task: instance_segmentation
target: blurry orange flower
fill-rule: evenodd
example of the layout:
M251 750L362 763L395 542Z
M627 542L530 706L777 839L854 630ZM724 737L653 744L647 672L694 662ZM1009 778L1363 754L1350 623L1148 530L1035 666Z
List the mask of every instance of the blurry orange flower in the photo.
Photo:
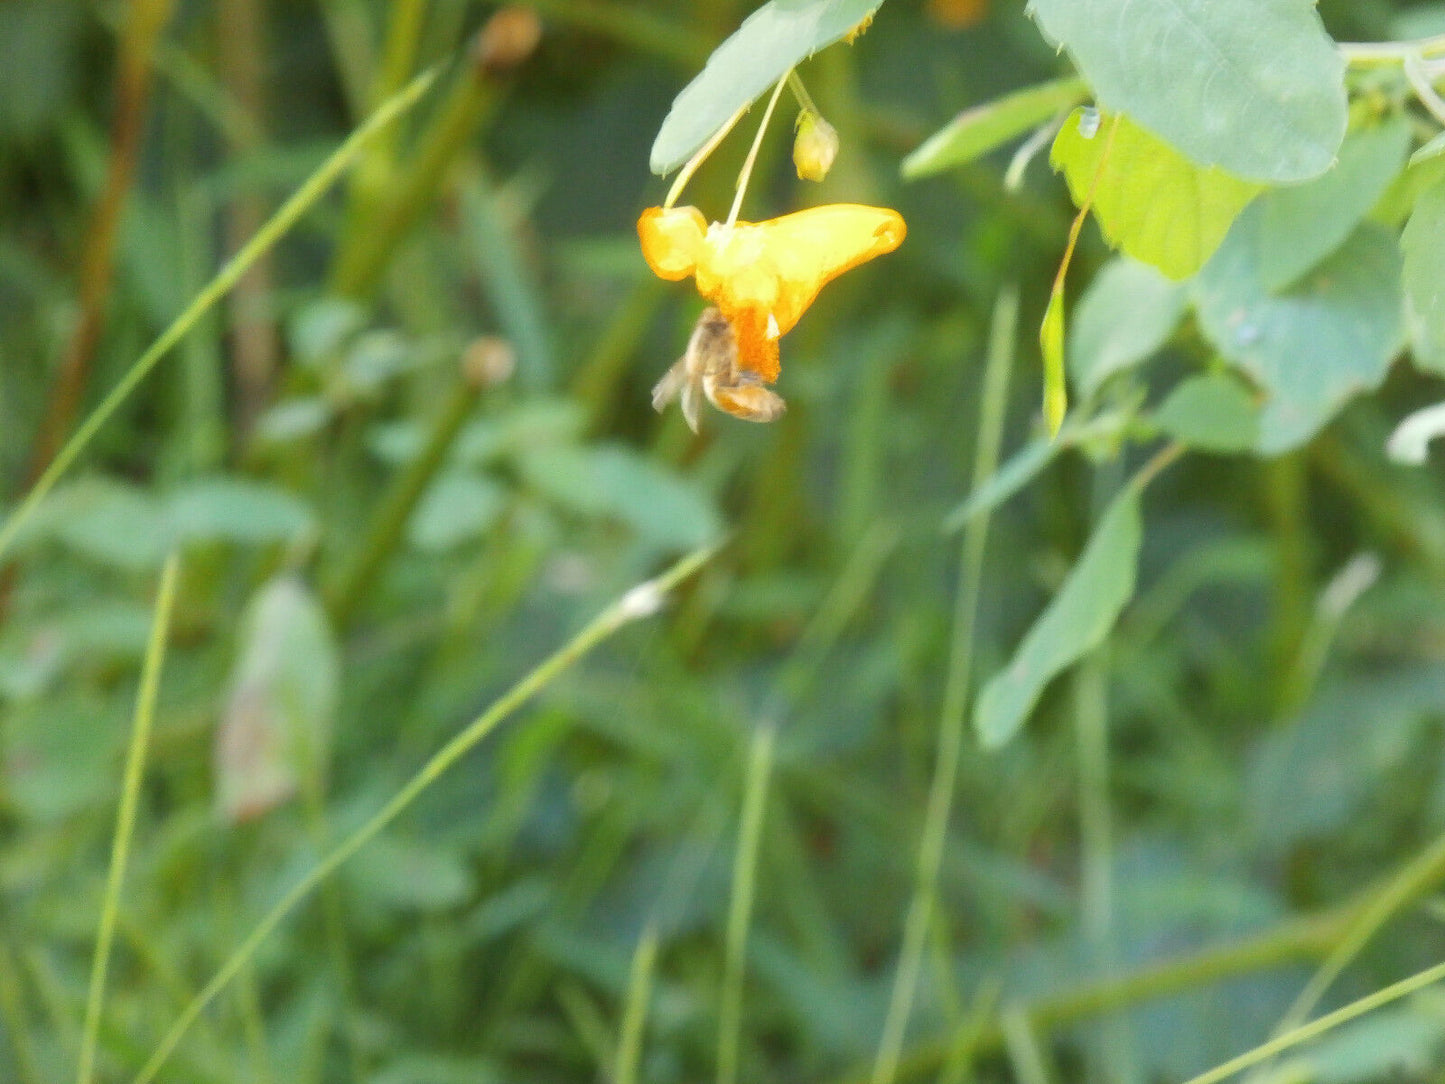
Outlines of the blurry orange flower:
M847 270L897 248L906 234L905 222L895 210L842 204L819 206L759 223L709 224L695 207L648 208L637 223L643 254L654 273L667 281L695 277L698 292L716 306L736 334L737 365L754 382L772 383L779 374L778 339L795 325L824 285Z

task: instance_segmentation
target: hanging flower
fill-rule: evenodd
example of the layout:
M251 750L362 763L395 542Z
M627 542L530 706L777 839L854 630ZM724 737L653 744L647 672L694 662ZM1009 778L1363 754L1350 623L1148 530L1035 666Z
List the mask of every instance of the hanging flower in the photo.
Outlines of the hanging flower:
M700 388L719 409L752 420L772 420L781 413L783 401L760 385L774 383L780 371L778 339L795 325L824 285L847 270L897 248L907 232L903 218L892 209L842 204L816 207L759 223L709 224L695 207L649 208L639 217L638 228L643 254L654 273L670 282L694 276L699 293L711 302L731 330L730 339L714 330L704 337L708 343L722 345L703 360L693 346L654 391L654 403L660 409L680 392L688 405L687 388ZM694 407L688 421L696 428Z

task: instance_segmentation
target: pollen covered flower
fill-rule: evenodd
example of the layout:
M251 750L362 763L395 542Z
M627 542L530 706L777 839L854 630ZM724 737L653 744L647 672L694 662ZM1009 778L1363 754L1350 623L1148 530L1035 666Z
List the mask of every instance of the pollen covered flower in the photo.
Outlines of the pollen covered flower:
M778 338L792 328L826 283L846 271L898 247L906 234L905 222L895 210L857 205L823 205L759 223L709 224L695 207L648 208L637 224L643 253L653 272L667 281L694 277L700 294L713 303L734 332L737 357L735 370L752 385L775 382L779 372ZM708 397L722 409L737 414L710 392Z

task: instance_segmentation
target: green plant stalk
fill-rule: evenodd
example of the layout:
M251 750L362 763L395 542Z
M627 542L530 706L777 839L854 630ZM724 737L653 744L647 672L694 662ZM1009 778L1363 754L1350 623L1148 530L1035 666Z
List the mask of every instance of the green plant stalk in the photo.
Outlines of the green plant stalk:
M1005 1049L1018 1084L1052 1084L1046 1062L1029 1016L1023 1009L1016 1007L1007 1007L1001 1017Z
M1148 967L1121 976L1021 1003L1035 1028L1051 1028L1171 995L1236 976L1324 955L1339 938L1358 908L1346 906L1322 914L1291 920L1263 934L1221 946L1207 948L1189 956ZM925 1044L898 1063L898 1079L911 1079L929 1075L948 1059L957 1043L951 1037ZM997 1052L1003 1044L1003 1033L997 1019L976 1028L975 1053ZM847 1084L861 1084L871 1078L867 1072L860 1072L844 1078Z
M916 867L914 888L905 921L903 942L887 1014L871 1077L872 1084L890 1084L895 1078L918 981L927 934L935 906L938 878L951 811L972 683L972 669L978 607L991 512L985 511L968 523L962 545L960 581L955 606L953 639L943 706L939 721L935 762ZM1008 282L1000 289L993 312L980 404L972 488L976 491L997 470L1013 360L1018 310L1017 285Z
M1367 1013L1445 979L1445 963L1441 963L1355 1001L1310 1023L1297 1028L1190 1080L1185 1084L1216 1084L1241 1071L1251 1067Z
M1367 900L1343 931L1341 937L1281 1020L1272 1036L1277 1038L1302 1026L1331 985L1387 922L1406 907L1423 896L1445 878L1445 835L1442 835L1394 876Z
M286 916L334 872L408 808L422 792L511 715L584 656L623 627L657 612L669 592L712 558L716 547L707 547L684 557L656 578L635 586L584 627L576 636L517 683L432 756L373 816L339 843L279 899L180 1014L134 1080L134 1084L145 1084L153 1080L196 1018L235 977Z
M151 631L145 653L111 851L111 857L91 970L77 1074L77 1084L89 1084L93 1078L98 1034L110 953L135 821L171 616L180 560L173 552L163 567Z
M571 395L587 409L589 430L597 432L610 415L615 391L623 383L622 376L636 352L667 292L659 281L649 276L636 284L618 307L594 343L586 359L579 365L571 382Z
M318 200L319 200L373 137L415 105L437 77L435 68L420 75L358 127L296 191L249 242L240 249L140 357L55 456L0 529L0 558L8 552L21 528L55 484L125 400L166 355L237 282L261 256L272 248Z
M444 462L457 436L471 415L480 394L480 387L460 373L441 412L435 420L422 451L395 477L382 499L358 551L325 593L327 609L337 628L345 628L350 622L358 605L374 585L378 575L400 545L408 521L431 481Z
M716 43L711 37L669 20L657 17L641 7L597 0L524 0L525 6L561 22L608 37L641 53L650 54L671 62L690 72L703 67Z
M444 102L420 139L413 165L395 179L391 192L378 195L374 203L364 208L366 218L352 220L333 270L332 287L337 294L361 300L373 294L396 247L434 201L449 168L468 145L497 101L496 86L469 63L459 72Z
M631 967L628 991L612 1075L612 1084L636 1084L651 993L652 977L658 950L658 936L655 928L649 925L644 931L635 950Z
M31 1029L29 1025L18 980L18 966L14 952L8 944L0 943L0 1015L14 1059L14 1065L20 1084L42 1084L44 1078L40 1072Z
M732 875L731 897L727 924L724 969L720 998L717 1065L717 1084L735 1084L738 1074L742 998L747 942L754 898L759 849L768 787L771 774L776 733L775 726L768 722L756 728L751 744L736 852Z

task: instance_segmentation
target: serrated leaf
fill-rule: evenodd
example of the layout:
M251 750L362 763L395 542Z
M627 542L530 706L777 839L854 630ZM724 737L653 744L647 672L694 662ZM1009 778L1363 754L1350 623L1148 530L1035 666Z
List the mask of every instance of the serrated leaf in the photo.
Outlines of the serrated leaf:
M1445 181L1441 181L1421 192L1401 237L1403 253L1403 281L1409 307L1410 329L1414 360L1418 367L1437 373L1445 373L1445 244Z
M1081 79L1070 77L1034 86L962 112L904 159L901 169L903 178L916 180L972 161L1019 135L1085 100L1089 89Z
M1201 268L1222 241L1239 213L1261 189L1216 167L1202 168L1125 116L1104 116L1079 108L1065 122L1053 144L1050 163L1065 174L1075 204L1081 206L1092 191L1092 210L1110 244L1176 280L1188 278Z
M1127 114L1202 166L1218 166L1242 178L1269 183L1293 183L1316 177L1330 167L1346 131L1347 115L1343 59L1323 27L1312 0L1031 0L1030 10L1048 37L1063 45L1106 109Z
M1111 376L1139 364L1159 350L1175 331L1188 304L1187 290L1149 266L1124 256L1105 265L1095 276L1076 307L1069 336L1069 371L1077 387L1087 395L1095 391Z
M1164 433L1195 449L1222 454L1243 453L1255 447L1259 436L1259 410L1254 397L1237 379L1220 372L1188 378L1175 388L1155 414L1155 421Z
M701 73L678 94L654 141L649 164L654 174L665 175L685 163L736 111L756 99L790 69L820 49L844 37L876 12L884 0L770 0L745 20L739 29L714 51Z
M328 754L332 723L340 688L339 656L326 615L306 584L289 575L270 580L255 594L242 616L237 656L215 741L215 784L218 807L228 820L239 821L258 816L290 798L308 774L320 771Z
M984 747L997 748L1011 739L1023 724L1049 681L1103 641L1134 590L1137 560L1141 537L1139 489L1131 484L1120 493L1105 512L1075 567L1038 621L1031 627L1009 664L988 682L978 699L973 723Z
M1224 245L1196 281L1194 293L1201 329L1225 358L1249 375L1268 394L1260 418L1259 450L1269 455L1284 452L1308 441L1354 394L1377 386L1402 344L1400 254L1392 234L1368 222L1294 288L1282 294L1271 294L1262 281L1259 262L1259 217L1252 207L1241 216Z
M1271 190L1260 197L1261 231L1261 277L1266 287L1275 292L1287 288L1339 246L1369 212L1404 168L1411 137L1408 121L1401 117L1381 125L1353 132L1345 139L1334 167L1307 184Z

